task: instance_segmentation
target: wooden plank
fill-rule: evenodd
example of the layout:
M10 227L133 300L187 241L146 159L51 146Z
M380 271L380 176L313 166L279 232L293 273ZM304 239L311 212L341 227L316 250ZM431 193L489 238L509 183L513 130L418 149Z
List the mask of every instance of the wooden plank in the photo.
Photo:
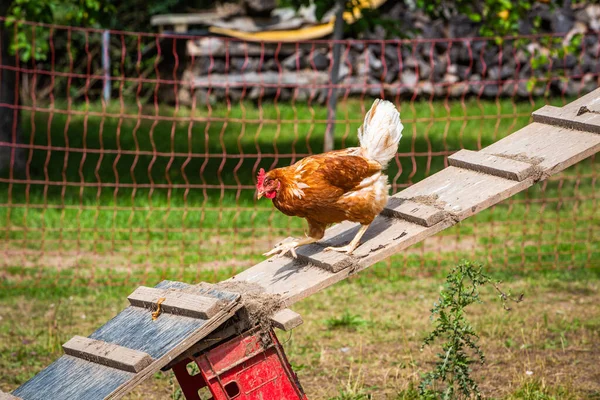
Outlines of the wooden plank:
M15 396L9 393L7 393L0 391L0 400L21 400L21 398Z
M600 88L598 88L567 104L563 108L567 107L576 110L583 106L593 107L595 108L600 102Z
M501 157L485 153L462 149L448 158L449 165L461 168L467 169L517 181L521 181L530 176L534 172L534 167L532 164L504 157Z
M13 394L27 400L47 400L51 399L70 400L90 400L103 399L107 396L117 387L133 377L134 373L124 371L91 362L68 355L64 355L13 392Z
M153 359L146 353L109 343L80 336L75 336L62 346L66 354L110 367L130 372L139 372L153 362Z
M335 272L282 257L269 259L237 275L234 280L244 280L264 286L266 293L280 293L288 306L333 284L424 239L529 187L539 180L556 173L593 154L600 151L600 135L536 123L532 123L527 127L482 150L483 154L518 160L534 167L533 173L521 181L515 181L451 166L402 191L395 196L399 202L403 199L415 199L444 212L445 218L432 226L423 226L408 221L388 218L389 213L378 216L367 232L352 256L359 261L357 265ZM350 241L360 226L347 221L327 230L324 238L316 246L342 245Z
M433 206L413 201L409 199L397 197L391 197L386 207L383 211L382 214L389 217L401 218L420 225L428 227L432 226L443 220L446 216L445 212Z
M533 121L541 123L559 126L564 128L595 133L600 133L600 88L599 88L562 107L545 106L533 113Z
M594 91L599 94L593 99L590 100L585 106L589 111L590 112L596 113L600 113L600 91Z
M250 71L242 74L212 74L205 76L197 76L191 82L192 88L207 88L216 87L245 88L249 86L253 86L269 84L276 85L285 85L291 87L302 87L327 83L329 79L328 73L324 71L293 71L287 72L283 75L275 71L255 72ZM189 83L185 82L182 84L186 85Z
M349 267L354 264L356 260L352 257L340 252L332 251L324 251L325 248L329 246L327 243L323 242L318 244L312 244L298 248L296 251L298 257L303 263L310 264L326 269L332 272L336 272Z
M532 184L532 177L522 182L518 182L465 169L450 166L445 169L402 191L396 196L427 199L440 205L449 217L458 221L473 215L505 198L514 194Z
M219 300L215 298L196 295L174 290L164 290L142 286L136 289L132 294L127 297L132 306L141 307L148 309L156 310L159 299L164 299L160 305L162 312L195 318L208 319L217 314L219 310Z
M242 272L227 281L237 281L241 280L261 285L267 294L282 294L285 300L285 304L289 305L316 292L325 288L340 280L339 276L347 277L349 269L345 269L337 273L333 273L325 269L310 265L304 264L298 260L294 260L286 257L272 257Z
M141 382L168 364L170 360L175 358L184 351L205 337L233 315L239 306L235 308L231 305L209 320L198 330L189 335L166 353L162 358L156 361L149 367L138 373L131 379L112 392L106 399L118 399L122 397Z
M208 13L184 14L174 14L156 15L151 17L150 21L151 25L155 26L172 25L190 25L205 24L209 25L213 22L218 18L222 17L222 15L218 13L214 12L206 12Z
M544 106L544 107L534 112L533 117L534 122L541 123L563 127L569 129L596 133L600 133L600 113L585 111L587 107L583 106L577 109L567 108L560 108L552 106Z
M546 176L560 171L600 151L600 135L594 133L579 131L537 123L532 124L485 148L481 152L509 157L524 156L536 161L538 171Z
M361 244L354 252L354 256L358 259L358 264L352 267L353 273L363 269L365 259L373 260L373 255L380 255L379 261L393 254L418 242L427 236L423 236L432 230L439 231L457 222L451 219L446 219L431 227L425 227L405 220L393 219L380 215L375 220L371 225L363 237ZM361 227L357 223L354 227L330 240L336 245L342 245Z
M218 291L214 289L188 285L178 282L165 281L156 287L160 289L184 289L195 292L200 296L214 296L223 301L219 311L212 318L205 320L167 314L153 321L146 314L143 320L137 320L144 326L135 326L120 324L112 328L106 325L91 335L100 340L105 340L103 337L111 337L116 340L122 336L124 332L136 346L130 345L124 346L144 351L144 348L155 360L151 365L135 375L112 392L106 399L118 399L122 397L141 382L165 366L171 361L214 331L222 324L233 316L242 306L239 300L240 294ZM186 329L180 328L187 323L202 323ZM164 338L175 331L180 332L176 337ZM136 307L128 307L135 310L146 311ZM119 343L112 340L106 340L114 343Z
M148 310L144 308L129 306L116 316L90 335L90 339L109 343L148 354L154 361L145 368L136 373L125 371L65 355L16 390L15 394L27 400L48 399L84 399L91 400L109 398L120 398L140 382L158 371L186 350L206 337L240 309L239 294L216 290L212 287L203 287L187 285L179 282L164 281L155 287L163 292L184 290L189 294L205 297L214 297L223 304L217 314L207 320L166 313L160 315L158 319L153 321Z
M243 280L261 285L267 293L280 293L288 306L337 282L422 240L454 224L459 220L474 214L500 201L533 184L533 178L529 178L522 182L517 182L454 167L450 167L402 191L396 196L419 197L436 196L438 202L443 203L448 212L447 217L433 226L427 227L404 220L390 218L383 215L378 216L363 237L361 244L352 255L358 260L358 264L335 273L312 265L304 265L298 260L292 260L286 257L275 257L265 261L235 276L234 281ZM342 245L348 243L354 236L361 225L345 222L328 229L322 243L324 245Z
M273 56L277 53L279 59L293 54L297 54L298 50L314 51L317 50L328 50L329 48L326 43L275 43L264 43L240 42L230 41L220 37L209 36L192 38L186 42L186 51L188 56L205 57L211 56L216 58L229 57L236 57Z
M284 331L289 331L297 327L303 323L301 315L287 308L286 308L279 311L270 318L271 321L275 327Z

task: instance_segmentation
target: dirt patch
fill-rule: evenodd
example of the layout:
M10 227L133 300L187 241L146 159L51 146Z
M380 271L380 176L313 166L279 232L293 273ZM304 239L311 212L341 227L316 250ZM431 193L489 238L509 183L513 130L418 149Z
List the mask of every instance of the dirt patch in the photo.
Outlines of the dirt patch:
M439 196L436 194L432 195L421 195L410 198L409 200L422 204L434 207L444 212L444 220L451 220L455 223L460 222L460 218L455 213L445 210L446 202L439 200Z
M441 209L443 210L446 204L446 203L440 200L438 195L420 195L414 197L410 199L409 200L426 205L435 207L436 208Z
M533 170L532 175L535 182L548 178L550 175L544 172L544 170L537 165L544 161L544 157L529 157L524 153L519 153L514 155L504 154L491 154L495 156L513 160L527 163L533 165Z
M240 314L241 318L251 326L259 326L262 331L267 332L271 327L270 317L275 313L282 308L283 300L279 294L273 294L265 293L264 287L255 283L243 281L228 280L215 284L201 283L196 286L203 288L210 288L240 294L243 308Z
M520 153L518 154L513 155L505 154L492 154L492 155L517 161L523 162L534 165L537 165L544 161L544 157L529 157L524 153Z
M126 257L120 254L101 254L84 250L45 250L23 249L5 249L0 252L2 259L0 262L0 267L5 268L16 266L30 269L47 268L59 271L66 270L84 268L96 268L100 266L118 270L120 266L124 270L128 270L128 261Z

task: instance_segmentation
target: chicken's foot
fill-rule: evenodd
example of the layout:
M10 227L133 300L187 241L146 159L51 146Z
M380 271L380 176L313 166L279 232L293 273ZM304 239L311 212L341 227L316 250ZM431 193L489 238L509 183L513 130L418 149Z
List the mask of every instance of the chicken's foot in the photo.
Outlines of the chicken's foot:
M361 225L361 227L353 239L348 245L340 247L327 247L324 251L335 251L350 254L359 246L359 242L362 237L370 225Z
M307 236L302 239L294 239L290 241L280 243L275 246L272 250L262 255L266 256L270 256L275 254L284 255L289 251L290 251L294 259L298 257L297 256L295 249L301 246L316 242L318 239Z

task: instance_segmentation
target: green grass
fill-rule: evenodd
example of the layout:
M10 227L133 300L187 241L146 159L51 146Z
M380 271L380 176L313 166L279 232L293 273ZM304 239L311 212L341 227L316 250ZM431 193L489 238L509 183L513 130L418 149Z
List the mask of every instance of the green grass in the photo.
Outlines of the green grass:
M210 111L160 108L160 116L182 118L181 122L137 120L138 107L111 104L105 112L118 116L93 116L103 109L98 105L72 105L73 110L92 112L86 116L38 111L22 116L25 141L38 146L25 156L29 161L29 175L15 175L36 181L73 182L74 186L15 183L0 183L0 251L0 389L13 389L61 354L60 345L75 334L87 335L123 308L126 295L139 284L153 285L164 279L192 282L221 280L263 259L260 254L284 236L302 234L304 221L279 214L268 201L254 201L253 175L257 168L287 165L293 160L287 155L320 152L326 116L324 107L242 103L229 109L220 105ZM563 392L580 399L600 388L556 377L557 372L577 363L568 355L585 348L580 365L586 374L598 349L592 345L600 332L596 297L600 273L600 216L597 205L597 160L587 159L559 175L410 248L351 279L299 303L297 309L306 321L284 345L311 399L414 398L410 389L431 358L417 350L428 325L427 316L444 273L461 258L485 261L493 275L525 290L527 303L515 313L485 312L476 315L477 326L493 357L485 388L494 398L561 398ZM445 152L461 148L478 149L507 135L530 122L528 115L547 101L514 103L510 101L420 102L401 104L405 128L398 161L388 174L398 190L444 168ZM356 145L355 133L364 112L359 101L350 100L339 107L336 148ZM134 392L131 398L178 398L177 386L170 375L159 374ZM541 362L543 374L527 378L524 369ZM249 189L203 189L193 185L239 185ZM75 151L81 148L110 150L103 155ZM104 187L79 187L81 183L94 185L101 181ZM156 110L144 107L141 113L153 115ZM71 149L46 151L48 145ZM134 189L127 186L134 182L147 186ZM551 99L550 103L559 105L569 100ZM221 162L223 153L235 156ZM64 109L67 105L56 103L54 109Z
M415 399L414 391L420 375L432 366L435 349L420 350L421 341L432 327L428 315L433 302L437 300L442 278L375 279L370 274L360 274L296 304L293 308L303 316L304 324L290 333L281 333L280 340L310 399L317 399ZM507 277L494 273L495 278L505 278L503 289L525 294L524 302L513 305L511 312L504 311L492 287L483 291L482 298L485 303L472 309L468 317L481 337L480 342L488 360L484 368L476 367L475 374L487 399L591 399L600 389L597 379L600 331L600 268L588 268L568 271L549 271L518 277ZM0 305L0 390L11 390L39 371L61 354L60 345L74 335L88 335L126 306L127 288L99 288L69 296L32 297L21 295L3 298ZM136 389L128 398L178 399L177 385L171 373L159 373ZM385 273L386 265L375 266L376 273Z
M330 329L336 329L355 330L361 327L367 326L369 322L361 317L360 315L350 313L350 310L345 310L339 317L335 317L329 318L325 321L326 326Z
M38 104L38 111L22 115L24 141L37 147L25 156L30 168L15 177L35 183L0 183L0 235L5 256L0 285L18 293L31 292L31 288L61 286L65 291L80 286L132 286L169 277L185 281L216 280L223 276L220 270L229 267L233 272L262 260L260 254L282 237L301 234L305 224L301 219L284 217L267 201L255 202L253 185L256 168L282 166L294 161L289 155L321 151L326 115L325 107L264 103L261 108L250 102L198 110L143 107L113 103L104 110L99 104L72 104L69 117L63 112L69 105L56 102L53 107ZM443 241L429 240L393 260L406 266L400 271L391 271L387 274L431 273L465 255L476 255L515 269L588 266L599 254L598 244L592 239L598 232L599 219L595 197L597 163L587 160L565 172L561 178L536 187L443 233ZM448 151L485 146L529 123L530 112L547 102L559 105L570 99L540 99L532 102L488 101L402 103L401 110L405 128L398 162L391 166L389 175L398 190L442 169ZM355 134L369 101L350 100L339 105L336 148L357 144ZM156 115L166 119L139 119L138 113L152 117ZM439 253L454 253L453 258ZM248 188L237 190L238 184ZM233 156L224 160L222 154Z

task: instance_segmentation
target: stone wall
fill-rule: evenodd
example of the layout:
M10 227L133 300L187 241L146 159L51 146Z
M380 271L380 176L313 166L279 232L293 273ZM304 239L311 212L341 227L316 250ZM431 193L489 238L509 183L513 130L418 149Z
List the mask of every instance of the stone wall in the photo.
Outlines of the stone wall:
M465 17L455 17L447 24L429 20L421 14L396 10L410 27L419 29L420 35L412 39L383 40L383 32L377 31L365 34L361 39L343 41L342 46L343 57L338 95L360 96L445 97L474 96L492 98L503 96L525 98L531 96L554 95L575 96L598 87L600 71L600 5L586 5L574 10L561 9L550 12L538 8L536 12L547 32L530 36L530 28L524 20L521 37L507 38L500 42L493 39L477 37L478 28ZM187 67L183 73L178 99L182 104L190 103L194 95L200 103L227 100L274 98L284 101L294 98L298 101L324 102L331 92L329 73L331 66L332 43L325 41L297 44L258 44L217 37L203 37L187 42Z

